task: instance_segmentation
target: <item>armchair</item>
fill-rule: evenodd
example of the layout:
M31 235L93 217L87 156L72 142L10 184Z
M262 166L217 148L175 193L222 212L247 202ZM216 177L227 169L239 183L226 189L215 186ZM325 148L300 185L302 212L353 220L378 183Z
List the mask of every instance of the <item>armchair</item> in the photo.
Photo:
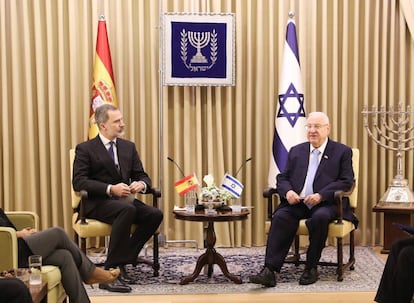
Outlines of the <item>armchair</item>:
M0 227L0 271L8 270L14 268L18 268L18 249L16 231L12 228L4 227ZM47 302L52 303L58 303L65 302L66 298L66 294L61 283L61 273L58 267L49 265L42 266L42 278L48 282L48 287ZM18 230L28 227L32 227L39 230L39 218L36 213L25 211L8 211L6 214Z
M86 218L82 201L83 199L87 198L87 191L75 192L71 185L72 193L72 207L73 211L72 222L72 226L75 232L75 242L79 245L80 243L80 248L86 255L86 238L95 237L109 237L112 229L111 225L95 219ZM158 277L160 268L159 259L159 245L158 238L159 232L157 231L153 236L153 241L152 245L153 251L153 257L152 261L139 257L138 258L138 262L147 264L152 267L154 272L153 275ZM157 188L151 188L150 194L152 195L152 204L154 207L158 207L158 200L161 196L161 191ZM75 154L75 149L70 149L70 161L71 177L73 172L73 165ZM135 230L136 226L132 225L131 231Z
M354 174L355 178L353 187L349 192L337 191L334 198L338 208L338 218L329 225L328 238L336 238L337 254L337 262L319 262L318 265L327 266L335 266L337 269L337 281L343 281L343 275L345 270L349 268L350 270L354 270L355 258L354 252L355 246L355 236L354 238L355 227L353 223L343 219L342 208L342 201L344 197L348 197L353 212L357 206L358 187L359 167L359 149L353 148L353 156L352 158ZM292 257L286 258L285 263L293 263L298 266L300 264L305 264L306 260L301 260L299 251L300 243L300 236L308 236L309 234L304 219L299 221L300 222L294 241L294 253ZM267 213L268 217L265 223L265 230L268 232L274 208L274 203L278 204L278 197L275 188L266 188L263 193L263 197L267 199ZM343 257L343 239L349 234L349 260L344 264Z

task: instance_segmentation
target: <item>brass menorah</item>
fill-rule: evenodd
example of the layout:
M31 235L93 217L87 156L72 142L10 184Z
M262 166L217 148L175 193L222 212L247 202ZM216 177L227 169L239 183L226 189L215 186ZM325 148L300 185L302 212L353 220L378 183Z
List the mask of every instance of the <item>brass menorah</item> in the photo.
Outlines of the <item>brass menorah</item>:
M380 106L379 111L375 105L370 110L364 105L362 113L363 115L364 126L367 131L369 136L380 146L388 150L396 151L397 161L397 173L387 190L379 202L379 204L390 206L411 206L414 201L414 196L408 185L408 180L404 178L402 163L403 153L410 150L414 149L414 125L411 120L414 114L409 105L404 110L400 103L396 110L391 105L387 111L384 106Z

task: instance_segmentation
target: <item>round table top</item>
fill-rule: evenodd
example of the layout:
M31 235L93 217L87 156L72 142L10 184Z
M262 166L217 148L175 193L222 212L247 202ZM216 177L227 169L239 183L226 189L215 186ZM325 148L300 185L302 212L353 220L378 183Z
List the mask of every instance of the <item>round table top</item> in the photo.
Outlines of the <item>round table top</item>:
M223 222L243 220L247 219L250 212L248 209L242 209L240 213L236 213L231 211L217 211L217 213L212 214L203 212L205 210L199 211L194 212L196 213L190 213L184 210L173 210L176 219L188 221L205 222L213 221L214 222Z

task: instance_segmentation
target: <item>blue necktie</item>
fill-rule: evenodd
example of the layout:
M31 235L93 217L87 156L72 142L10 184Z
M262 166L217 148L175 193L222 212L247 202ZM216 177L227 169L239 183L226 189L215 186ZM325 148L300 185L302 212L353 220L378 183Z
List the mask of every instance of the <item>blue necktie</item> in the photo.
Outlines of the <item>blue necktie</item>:
M115 162L114 153L113 147L115 143L112 141L109 142L110 146L108 150L108 152L113 161Z
M108 152L110 156L114 162L115 165L119 173L120 169L120 168L118 164L115 160L115 155L113 147L116 143L112 141L109 142L110 146L108 150Z
M319 163L319 157L320 151L317 149L313 149L311 157L309 163L307 175L307 181L305 191L305 197L309 195L314 193L313 190L313 185L314 179ZM311 205L307 207L311 208Z

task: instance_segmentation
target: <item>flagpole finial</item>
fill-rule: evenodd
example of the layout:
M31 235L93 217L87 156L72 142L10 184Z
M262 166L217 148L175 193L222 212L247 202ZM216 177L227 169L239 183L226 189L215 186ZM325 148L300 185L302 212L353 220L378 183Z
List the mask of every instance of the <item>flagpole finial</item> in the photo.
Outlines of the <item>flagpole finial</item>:
M289 14L288 15L290 19L294 19L295 13L293 11L289 11Z
M105 16L103 14L99 16L99 21L105 21Z

